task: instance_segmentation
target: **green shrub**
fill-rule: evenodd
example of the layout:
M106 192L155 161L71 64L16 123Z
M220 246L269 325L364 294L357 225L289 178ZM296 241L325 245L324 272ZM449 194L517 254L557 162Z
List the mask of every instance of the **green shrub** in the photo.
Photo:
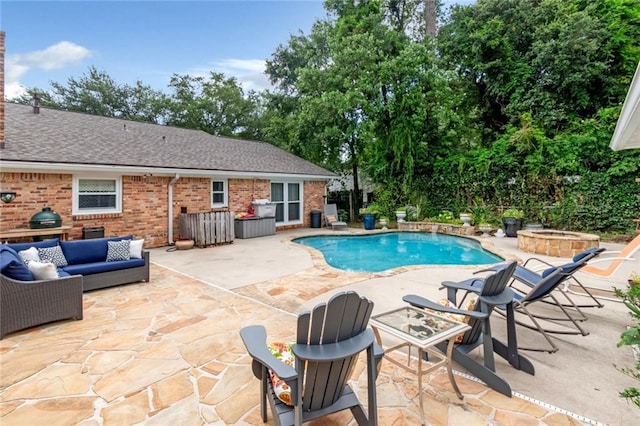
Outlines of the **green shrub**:
M524 217L524 213L522 210L515 208L509 208L503 212L502 217L514 218L517 219L523 219Z
M628 285L626 290L614 289L616 295L622 298L629 311L630 315L634 320L635 324L629 327L621 334L621 338L617 345L617 347L635 345L640 345L640 285L633 281ZM629 387L619 393L620 396L629 400L640 408L640 389L633 387ZM627 368L620 368L619 370L624 373L640 382L640 361L636 361L635 371Z

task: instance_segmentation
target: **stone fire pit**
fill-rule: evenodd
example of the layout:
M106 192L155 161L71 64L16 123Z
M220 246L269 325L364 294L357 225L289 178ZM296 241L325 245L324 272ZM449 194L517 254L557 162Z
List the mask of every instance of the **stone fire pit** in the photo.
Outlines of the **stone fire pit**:
M563 257L571 257L587 249L599 247L599 243L600 237L596 235L576 232L553 230L543 229L545 230L521 230L517 232L518 248L522 251L550 256Z

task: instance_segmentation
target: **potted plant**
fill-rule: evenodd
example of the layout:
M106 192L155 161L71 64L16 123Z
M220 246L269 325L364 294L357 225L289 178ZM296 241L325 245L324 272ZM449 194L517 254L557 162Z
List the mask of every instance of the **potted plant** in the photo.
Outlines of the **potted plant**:
M509 208L503 212L502 217L503 224L505 229L505 233L507 237L516 237L518 230L522 229L522 224L524 216L524 212L522 210L515 208Z
M463 226L471 226L470 223L472 218L472 214L467 212L462 212L464 213L460 213L460 219L463 223Z
M489 232L492 230L492 226L490 224L486 223L483 223L479 224L478 228L482 233L481 237L488 237L490 236Z
M362 211L363 225L365 230L371 230L375 229L375 218L379 211L379 206L375 204L371 204L365 208L360 211Z
M387 217L381 217L379 220L379 222L382 228L382 230L386 230L387 229L388 219Z
M398 222L404 222L404 220L407 214L407 210L405 206L400 206L402 207L398 207L395 212L397 219Z

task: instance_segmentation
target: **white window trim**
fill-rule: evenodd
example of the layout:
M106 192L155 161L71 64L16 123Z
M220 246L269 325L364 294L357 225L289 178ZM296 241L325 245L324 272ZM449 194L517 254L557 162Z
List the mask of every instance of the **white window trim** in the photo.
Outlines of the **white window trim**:
M123 196L122 189L122 176L109 176L99 175L95 176L87 175L80 176L74 175L72 189L72 214L75 215L109 214L118 213L122 213L122 200ZM79 180L90 180L114 180L116 184L116 207L109 209L79 209Z
M282 184L284 193L284 199L283 203L285 208L284 207L284 212L285 220L277 223L277 225L295 225L302 224L304 220L304 205L305 201L304 196L304 181L290 180L285 180L275 181L273 180L269 183L274 184ZM288 185L293 183L299 185L299 193L300 215L300 219L292 221L288 220Z
M228 206L228 193L229 195L228 179L216 178L211 178L210 185L209 184L210 192L210 199L212 208L222 208ZM213 203L213 188L212 186L213 182L223 182L224 188L224 199L223 203Z

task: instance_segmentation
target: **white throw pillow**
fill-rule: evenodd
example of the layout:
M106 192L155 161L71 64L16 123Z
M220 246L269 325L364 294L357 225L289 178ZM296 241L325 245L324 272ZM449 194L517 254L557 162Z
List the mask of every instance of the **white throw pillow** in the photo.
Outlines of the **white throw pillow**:
M26 264L27 264L32 261L39 262L41 261L40 257L38 253L38 249L35 247L31 247L28 249L17 252L22 261Z
M28 263L28 267L31 272L36 280L44 280L60 278L56 266L50 262L45 262L31 261Z
M130 258L142 258L142 250L144 242L144 239L140 239L136 240L132 240L130 243Z

